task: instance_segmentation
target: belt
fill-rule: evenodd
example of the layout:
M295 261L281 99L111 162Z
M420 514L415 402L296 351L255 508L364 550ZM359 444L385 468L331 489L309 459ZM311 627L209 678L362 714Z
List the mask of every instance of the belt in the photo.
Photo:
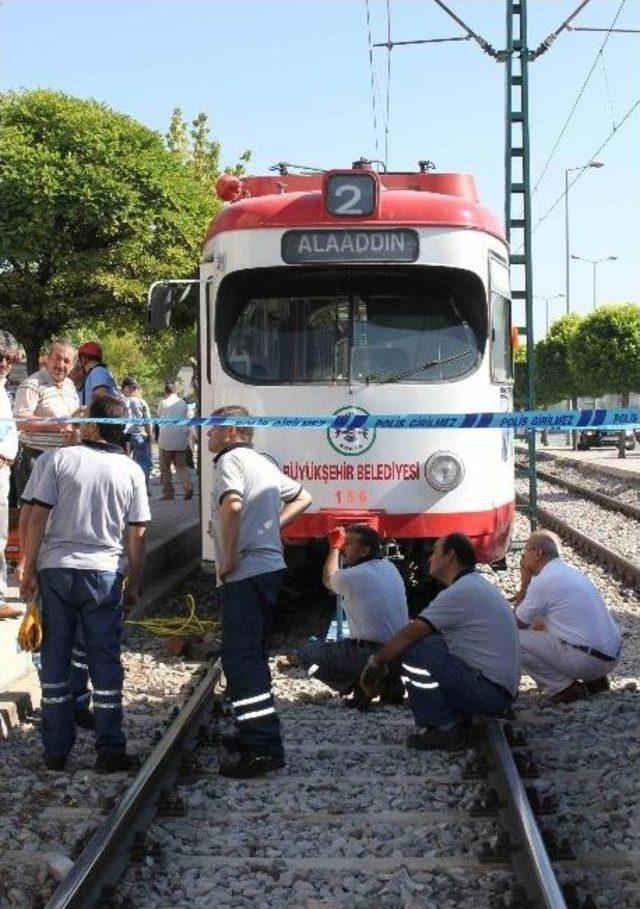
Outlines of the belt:
M594 648L584 645L575 644L561 639L561 643L565 644L588 655L593 656L603 661L612 662L616 660L619 654L612 656L607 655Z

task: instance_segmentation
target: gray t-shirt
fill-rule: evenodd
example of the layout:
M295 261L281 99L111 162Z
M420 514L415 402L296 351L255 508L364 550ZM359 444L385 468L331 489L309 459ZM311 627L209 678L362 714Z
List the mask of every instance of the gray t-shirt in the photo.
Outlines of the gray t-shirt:
M360 564L338 570L329 578L330 586L334 592L345 596L344 607L348 621L350 637L374 642L385 643L409 622L408 610L405 587L400 574L392 563L384 559L373 559Z
M38 560L38 569L67 568L116 572L123 548L122 539L126 524L147 523L151 518L143 470L116 446L85 442L81 445L59 449L48 458L43 467L41 476L31 494L31 504L40 504L52 509L47 525Z
M482 673L486 678L500 685L515 695L518 687L520 675L520 643L515 619L509 604L496 587L475 571L461 577L434 598L430 605L420 613L419 618L425 620L441 633L451 653Z
M281 472L274 463L245 444L239 444L224 450L214 458L214 475L211 508L211 533L216 564L220 564L222 557L222 546L219 508L224 497L231 492L237 493L242 499L236 569L225 577L225 583L235 581L284 568L279 520L282 503L295 500L301 492L301 486Z

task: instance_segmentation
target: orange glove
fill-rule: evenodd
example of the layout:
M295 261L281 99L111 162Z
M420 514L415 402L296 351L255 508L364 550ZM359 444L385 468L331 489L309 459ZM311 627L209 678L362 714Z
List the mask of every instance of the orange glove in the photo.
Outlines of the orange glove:
M344 546L346 539L346 532L344 526L336 526L327 535L330 549L340 549Z

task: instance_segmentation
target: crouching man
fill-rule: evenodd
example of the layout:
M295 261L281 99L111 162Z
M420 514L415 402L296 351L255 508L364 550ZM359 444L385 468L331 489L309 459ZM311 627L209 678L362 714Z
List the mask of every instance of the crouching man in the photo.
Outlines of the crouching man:
M437 749L453 751L466 747L468 727L473 716L481 714L505 716L517 692L520 672L520 650L516 625L508 602L491 583L475 571L476 560L472 543L465 535L454 533L437 540L429 562L430 574L447 586L417 618L402 629L375 655L371 657L361 677L360 685L371 696L379 686L390 662L402 657L402 672L417 730L406 742L409 747L425 750Z
M552 704L567 704L609 690L609 674L618 664L621 646L620 632L606 604L593 583L578 570L561 560L558 539L552 532L543 530L532 533L523 551L521 565L521 586L516 597L516 617L520 633L523 669L540 688L549 692Z
M353 698L344 701L345 705L365 709L371 703L357 683L369 657L406 625L409 619L405 587L400 574L393 564L382 557L380 535L368 525L353 525L347 528L337 527L328 534L329 548L323 571L323 584L333 593L342 595L349 628L349 637L340 641L308 643L297 652L298 662L314 677L344 696L353 691ZM391 670L384 679L380 692L381 701L388 703L402 703L404 693L398 671ZM339 555L342 550L347 567L339 569Z

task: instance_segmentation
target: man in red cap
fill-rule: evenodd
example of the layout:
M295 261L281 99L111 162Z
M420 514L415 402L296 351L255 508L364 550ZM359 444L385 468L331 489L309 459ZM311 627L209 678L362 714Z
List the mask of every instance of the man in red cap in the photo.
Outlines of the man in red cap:
M113 375L103 361L103 352L101 346L95 342L87 342L78 347L78 358L85 376L84 384L80 390L81 405L89 406L93 400L106 395L120 397Z

